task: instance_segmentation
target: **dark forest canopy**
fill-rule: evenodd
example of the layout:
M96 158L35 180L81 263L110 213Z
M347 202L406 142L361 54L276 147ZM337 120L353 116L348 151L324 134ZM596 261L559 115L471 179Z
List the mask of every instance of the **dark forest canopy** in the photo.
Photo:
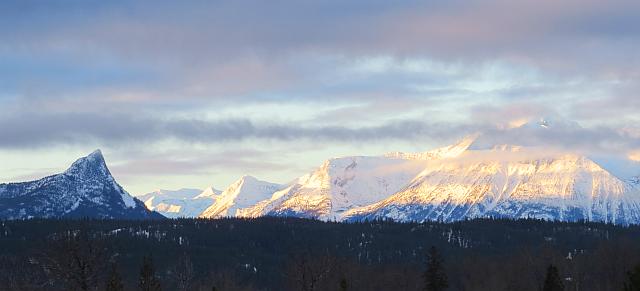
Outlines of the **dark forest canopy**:
M449 290L542 290L549 265L557 267L559 276L567 290L622 290L631 270L640 262L640 227L590 223L547 222L538 220L508 220L484 219L447 223L399 223L384 221L356 223L340 223L290 218L265 217L256 219L222 219L214 220L188 219L148 221L96 220L50 220L38 219L0 222L0 289L39 290L103 290L109 284L116 286L120 277L126 290L139 290L144 272L146 282L157 280L163 290L237 290L423 290L430 248L435 247L441 256Z

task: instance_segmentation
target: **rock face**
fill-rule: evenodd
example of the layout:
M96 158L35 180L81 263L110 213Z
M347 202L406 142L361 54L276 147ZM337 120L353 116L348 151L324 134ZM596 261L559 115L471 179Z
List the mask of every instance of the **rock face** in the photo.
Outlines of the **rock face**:
M16 183L0 184L0 219L51 218L78 218L82 217L95 218L134 219L153 219L164 218L159 214L148 210L142 202L129 195L114 179L108 169L101 152L97 150L89 155L79 159L75 162L63 173L50 176L35 181Z

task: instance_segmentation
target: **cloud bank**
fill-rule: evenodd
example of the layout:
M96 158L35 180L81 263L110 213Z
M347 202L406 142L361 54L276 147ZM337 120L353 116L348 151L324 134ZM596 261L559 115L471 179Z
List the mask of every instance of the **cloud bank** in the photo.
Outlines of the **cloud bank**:
M68 153L60 148L108 147L132 170L118 169L131 181L145 169L166 168L164 180L169 181L171 173L187 173L189 167L203 169L192 174L214 173L214 167L180 162L153 166L149 156L125 155L128 148L152 150L156 159L166 151L246 146L262 147L265 142L276 153L285 145L302 148L311 142L326 151L307 151L310 160L294 166L310 167L325 154L338 154L347 148L370 153L379 150L425 150L476 132L483 133L483 143L513 143L567 148L588 152L618 152L637 158L639 133L640 89L640 2L631 0L507 1L311 1L81 1L50 2L9 0L0 2L0 155L8 156L24 148L30 154L57 150L61 157ZM545 116L558 121L556 126L543 131L532 125ZM261 160L278 160L275 155L270 158L251 156L241 162L261 165ZM0 169L1 177L14 176L10 165ZM233 180L243 172L233 170L223 180ZM279 168L282 161L261 166ZM277 176L281 183L291 177Z

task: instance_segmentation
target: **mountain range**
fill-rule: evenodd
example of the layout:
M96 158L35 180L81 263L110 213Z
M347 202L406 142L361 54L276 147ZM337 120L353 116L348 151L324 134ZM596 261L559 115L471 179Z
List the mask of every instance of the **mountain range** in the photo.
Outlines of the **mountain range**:
M485 150L470 149L475 139L471 138L454 145L423 153L393 153L378 157L350 157L328 160L316 171L300 178L274 193L271 197L252 206L238 211L238 216L254 217L266 215L309 217L323 220L356 221L379 219L392 219L398 221L420 221L429 220L452 221L482 217L533 218L567 221L589 220L621 224L635 224L640 222L640 192L638 185L615 176L587 157L572 153L504 145Z
M64 173L29 182L0 184L0 218L13 219L42 217L156 218L161 214L169 218L186 217L216 218L228 217L291 216L336 221L359 221L377 219L390 219L398 221L423 221L427 220L452 221L482 217L531 218L567 221L589 220L618 224L640 224L640 179L638 175L624 177L605 168L592 159L577 152L540 147L503 144L489 146L476 134L466 138L455 144L426 152L414 153L393 152L379 156L357 156L328 159L317 169L286 184L271 183L245 175L221 192L213 187L203 189L159 190L133 198L117 184L109 172L100 151L78 160ZM549 126L548 121L537 125L546 130Z

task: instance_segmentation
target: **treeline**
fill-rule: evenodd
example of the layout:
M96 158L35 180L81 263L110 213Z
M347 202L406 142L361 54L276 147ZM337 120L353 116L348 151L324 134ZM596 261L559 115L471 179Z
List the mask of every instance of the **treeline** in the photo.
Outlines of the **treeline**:
M0 222L0 290L7 290L582 290L640 290L640 228L636 226L625 227L596 223L570 223L533 220L505 220L483 219L446 224L437 222L417 223L399 223L380 221L348 224L289 218L268 218L254 219L227 219L211 220L189 219L150 221L78 220L32 220Z

